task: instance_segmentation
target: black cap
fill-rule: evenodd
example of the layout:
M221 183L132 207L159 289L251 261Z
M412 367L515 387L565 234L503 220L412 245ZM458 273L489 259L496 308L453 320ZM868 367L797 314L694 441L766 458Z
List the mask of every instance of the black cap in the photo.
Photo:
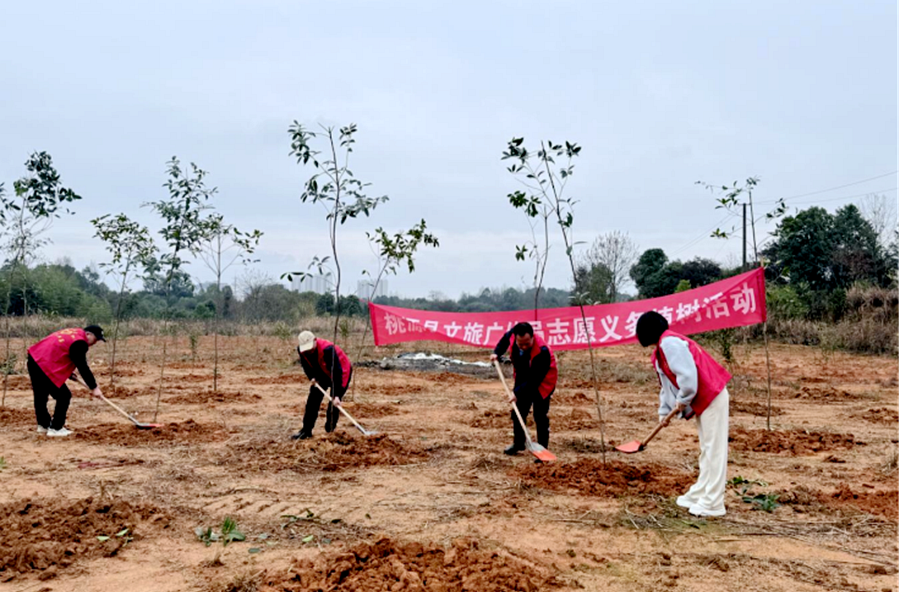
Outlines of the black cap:
M96 325L91 325L84 328L84 331L92 333L96 337L98 341L106 341L103 335L103 330L100 326Z

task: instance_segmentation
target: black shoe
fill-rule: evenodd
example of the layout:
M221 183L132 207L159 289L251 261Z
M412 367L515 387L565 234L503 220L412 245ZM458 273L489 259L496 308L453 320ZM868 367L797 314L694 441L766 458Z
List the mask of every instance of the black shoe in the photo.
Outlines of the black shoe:
M326 417L325 430L328 434L332 432L336 429L337 421L337 416L332 416L327 418Z
M302 440L311 438L312 436L311 432L306 431L305 429L302 429L290 437L293 440Z
M514 456L521 452L525 450L524 446L514 444L504 450L504 454L511 456Z

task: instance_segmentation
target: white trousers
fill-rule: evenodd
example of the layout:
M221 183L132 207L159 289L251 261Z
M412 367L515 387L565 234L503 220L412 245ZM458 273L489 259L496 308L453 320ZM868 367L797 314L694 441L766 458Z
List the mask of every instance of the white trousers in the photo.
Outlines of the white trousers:
M729 417L729 394L726 387L701 414L696 417L700 447L699 466L699 476L697 481L684 496L689 502L711 511L723 510L727 477Z

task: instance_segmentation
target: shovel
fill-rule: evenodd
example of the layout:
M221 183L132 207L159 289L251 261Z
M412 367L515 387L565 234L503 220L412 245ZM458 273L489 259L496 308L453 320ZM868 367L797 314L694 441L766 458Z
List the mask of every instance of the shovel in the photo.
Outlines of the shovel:
M642 451L645 447L666 424L666 422L672 419L678 411L677 409L673 409L655 428L643 442L637 440L625 443L614 448L618 451L627 454L636 453Z
M102 394L98 397L128 419L139 429L145 430L152 429L159 427L162 427L162 424L145 424L140 422L117 405L105 398ZM86 383L82 380L80 376L73 375L72 378L89 390L91 390Z
M352 423L363 435L368 436L373 436L379 433L376 431L371 431L366 429L357 422L343 407L338 405L333 405L338 408L340 412L348 418ZM330 398L329 393L316 383L315 385L325 396Z
M517 417L526 438L526 448L539 460L543 462L557 461L557 457L551 452L541 445L533 441L517 406L514 402L511 405ZM506 383L505 378L498 362L494 360L494 364L504 388L510 399L513 396Z

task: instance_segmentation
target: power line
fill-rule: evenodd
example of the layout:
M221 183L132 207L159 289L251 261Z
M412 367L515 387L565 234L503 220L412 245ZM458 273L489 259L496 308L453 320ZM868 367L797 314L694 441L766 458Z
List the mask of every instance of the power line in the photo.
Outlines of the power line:
M852 199L860 197L864 197L873 193L884 193L898 191L898 187L884 189L847 196L809 201L807 202L795 202L791 205L803 205L816 204L837 201ZM769 214L762 214L761 216L755 219L755 222L759 222Z
M671 252L671 256L674 256L694 246L706 238L709 238L711 233L730 218L734 215L729 212L729 213L712 227L704 233L698 236L687 243L686 243L677 249Z
M785 197L773 200L758 201L759 204L770 203L776 203L781 200L788 200L815 195L821 194L856 185L897 174L898 170L888 173L842 185L812 192Z

